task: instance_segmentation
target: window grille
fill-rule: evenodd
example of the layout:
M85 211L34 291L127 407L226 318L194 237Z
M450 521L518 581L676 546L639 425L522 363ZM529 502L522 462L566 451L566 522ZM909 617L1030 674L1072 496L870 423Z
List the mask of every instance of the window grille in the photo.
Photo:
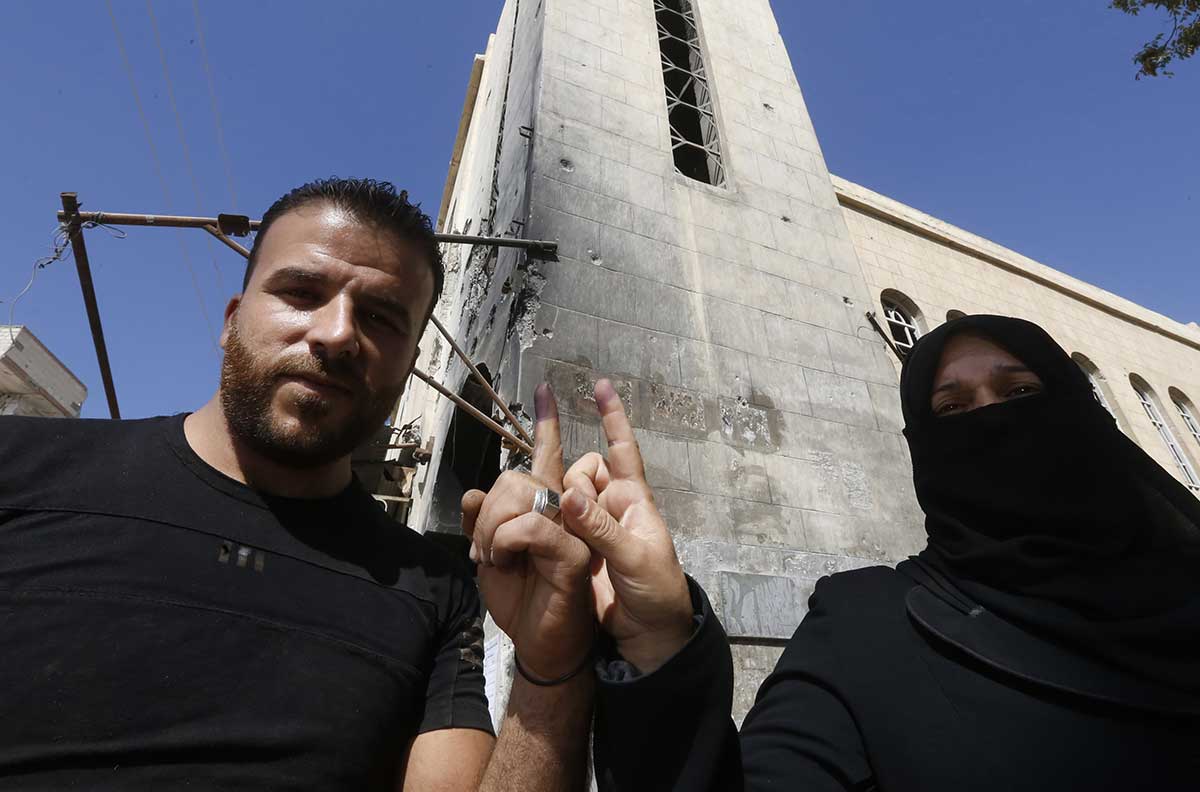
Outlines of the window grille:
M1111 414L1113 414L1113 409L1105 395L1096 376L1086 368L1080 366L1087 377L1091 386L1095 400L1099 403Z
M1148 392L1134 383L1135 391L1148 417L1169 449L1178 468L1183 475L1185 485L1194 493L1200 493L1200 481L1177 441L1171 429L1166 423Z
M1173 399L1173 402L1186 426L1195 439L1198 444L1200 444L1200 424L1187 403L1181 399Z
M914 318L901 306L891 301L884 299L882 303L886 320L896 346L902 355L906 355L913 347L920 336L920 331Z
M724 186L725 176L714 110L693 8L689 0L654 0L654 5L664 78L672 151L677 172L694 180L717 186Z
M1089 381L1095 400L1112 415L1119 428L1125 431L1124 418L1118 406L1113 400L1111 391L1104 376L1100 372L1096 365L1082 353L1076 352L1071 354L1071 358L1085 375Z

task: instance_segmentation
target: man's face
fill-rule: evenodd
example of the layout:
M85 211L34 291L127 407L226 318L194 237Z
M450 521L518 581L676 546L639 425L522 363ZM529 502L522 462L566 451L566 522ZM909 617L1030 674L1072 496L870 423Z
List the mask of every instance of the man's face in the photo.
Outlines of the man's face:
M279 463L300 468L327 464L347 455L381 426L402 392L417 355L419 336L433 295L434 279L429 262L409 243L323 202L305 206L280 216L271 226L259 248L256 266L243 294L229 304L221 340L225 352L220 387L221 404L231 431L254 449Z

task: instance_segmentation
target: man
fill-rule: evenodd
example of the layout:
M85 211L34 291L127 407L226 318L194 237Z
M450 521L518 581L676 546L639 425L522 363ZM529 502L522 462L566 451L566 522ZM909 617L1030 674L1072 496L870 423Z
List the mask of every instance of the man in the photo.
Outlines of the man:
M385 182L334 179L306 184L277 201L262 218L240 295L228 302L221 340L225 352L219 388L213 399L192 414L124 422L0 418L0 646L0 789L246 789L565 790L583 784L592 681L571 671L585 662L592 637L586 547L540 514L514 536L527 559L545 545L558 561L492 580L492 608L500 625L512 634L526 674L539 682L568 678L552 687L516 679L498 742L493 737L483 689L479 602L473 581L429 541L388 520L351 473L350 452L380 428L401 393L419 352L417 345L443 284L441 259L429 219ZM542 415L533 473L557 484L563 476L555 415Z

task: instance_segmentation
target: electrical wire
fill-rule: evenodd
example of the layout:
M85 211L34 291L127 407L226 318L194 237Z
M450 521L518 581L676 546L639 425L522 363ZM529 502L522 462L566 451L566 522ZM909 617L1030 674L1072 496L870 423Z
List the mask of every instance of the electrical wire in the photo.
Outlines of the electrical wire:
M68 224L60 223L53 232L51 247L51 254L38 259L34 262L29 279L23 289L9 302L8 317L8 325L11 342L15 337L15 320L14 316L17 303L32 289L38 273L53 263L63 259L67 251L71 246L69 228ZM81 224L80 229L102 227L117 239L124 239L128 235L124 231L99 221L88 221Z
M148 121L137 88L133 70L123 40L111 0L105 0L114 31L119 52L129 80L134 101L144 131L151 156L151 160L163 191L168 209L172 204L169 187L162 170L160 161Z
M126 71L134 101L146 138L153 165L163 191L166 206L170 211L172 204L170 189L163 172L149 123L137 89L136 81L111 0L106 0L106 4L112 24L119 52ZM182 260L189 274L201 313L208 330L209 339L215 352L219 354L219 347L216 340L216 334L209 316L188 250L181 235L176 235L179 242Z
M208 85L212 112L214 119L217 143L223 162L231 203L231 211L236 212L237 206L237 195L234 179L234 172L229 154L225 144L223 128L216 91L216 87L209 61L203 30L203 25L198 0L192 0L192 3L201 58Z
M177 128L185 165L191 185L197 213L203 213L203 201L193 165L184 124L176 100L166 54L152 5L152 0L146 0L146 8L161 63L169 103ZM224 292L223 278L215 257L209 256L220 290Z

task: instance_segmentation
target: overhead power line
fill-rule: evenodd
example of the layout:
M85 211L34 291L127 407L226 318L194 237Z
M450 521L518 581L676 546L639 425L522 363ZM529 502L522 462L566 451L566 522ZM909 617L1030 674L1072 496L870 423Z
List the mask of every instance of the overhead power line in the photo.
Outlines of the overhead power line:
M152 5L152 0L146 0L146 7L161 64L170 107L175 121L186 168L192 188L196 211L203 211L203 201L193 165L184 124L176 100L166 54ZM224 291L223 279L215 259L210 254L210 259L220 290Z
M153 165L163 191L168 207L172 204L169 187L163 172L149 123L137 89L134 74L112 5L111 0L105 0L114 31L119 52L130 84L135 106L145 134Z
M172 204L170 189L162 168L153 136L136 84L136 79L123 40L111 0L106 0L106 4L113 28L119 52L128 78L136 109L144 131L152 163L163 191L165 203L169 209ZM201 313L208 330L209 338L214 347L214 351L218 349L214 327L208 313L189 252L182 238L178 238L181 256L189 275Z
M231 160L225 144L222 122L217 98L216 87L207 52L198 0L192 0L197 33L197 40L199 45L203 67L207 78L211 107L215 125L218 148L222 158L231 202L231 212L237 212L237 197Z

